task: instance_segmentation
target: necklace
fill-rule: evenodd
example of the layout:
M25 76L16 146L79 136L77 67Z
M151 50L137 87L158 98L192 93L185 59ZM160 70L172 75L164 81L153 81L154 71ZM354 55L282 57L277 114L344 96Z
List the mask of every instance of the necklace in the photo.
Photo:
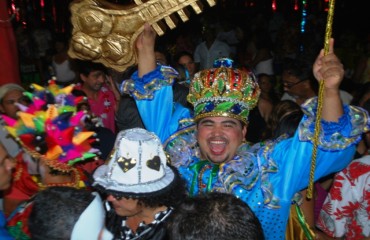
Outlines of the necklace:
M198 176L198 193L203 192L201 191L207 187L208 186L204 183L203 182L203 176L204 174L207 170L212 168L213 167L209 164L208 164L204 166L200 169Z

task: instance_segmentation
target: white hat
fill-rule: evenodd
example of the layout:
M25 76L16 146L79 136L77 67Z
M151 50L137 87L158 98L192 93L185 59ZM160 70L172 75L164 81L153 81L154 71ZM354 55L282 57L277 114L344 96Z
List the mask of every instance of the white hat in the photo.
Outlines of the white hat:
M172 184L175 178L175 173L167 164L167 159L161 143L159 139L155 134L140 128L125 130L118 133L113 151L107 164L99 167L93 174L94 180L93 186L103 190L108 193L131 197L150 196L157 195Z
M11 83L7 83L9 84L5 84L0 87L0 100L1 102L3 98L9 91L14 90L25 91L24 88L17 84Z

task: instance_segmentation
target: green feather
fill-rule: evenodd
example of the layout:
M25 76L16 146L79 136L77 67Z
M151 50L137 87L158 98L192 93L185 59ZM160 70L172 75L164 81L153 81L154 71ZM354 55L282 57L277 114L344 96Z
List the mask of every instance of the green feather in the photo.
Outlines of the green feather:
M44 132L45 120L38 117L36 118L37 117L33 118L33 121L37 132Z
M204 103L197 105L194 110L195 110L195 114L198 114L204 109L205 103Z
M209 91L204 94L204 98L214 97L213 96L215 95L210 91Z
M200 86L199 82L195 82L194 84L194 88L197 93L201 92L200 91Z
M238 99L242 97L241 95L243 95L239 92L234 91L234 92L228 95L228 97L234 99Z
M23 91L23 95L27 97L31 100L33 99L33 94L29 92L25 91L24 93Z
M247 118L249 114L249 110L245 109L247 110L243 110L239 115L244 118Z
M249 94L251 90L251 86L249 85L247 85L244 91L244 96L250 95Z
M222 93L224 90L225 85L223 80L222 79L218 79L217 81L218 85L218 89L219 93Z
M191 103L193 103L197 100L195 96L193 95L188 95L188 99L189 97L188 101Z
M218 104L215 109L215 111L226 111L230 109L230 108L234 106L234 103L230 102L223 102L225 103Z

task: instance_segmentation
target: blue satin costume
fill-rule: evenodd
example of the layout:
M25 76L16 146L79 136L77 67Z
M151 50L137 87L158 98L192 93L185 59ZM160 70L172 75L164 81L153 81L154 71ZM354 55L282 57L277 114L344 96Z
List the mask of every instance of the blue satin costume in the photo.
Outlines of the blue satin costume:
M196 140L196 126L192 119L191 112L187 109L178 104L173 104L173 99L171 86L177 73L169 67L158 66L157 69L140 78L135 72L131 79L123 82L121 90L132 95L136 100L143 122L148 130L156 133L162 141L173 165L179 169L180 173L185 180L190 195L195 195L201 192L211 191L226 192L234 194L249 205L261 222L264 233L266 239L284 239L291 201L295 193L307 187L309 177L317 99L313 98L303 105L304 116L294 137L290 138L282 137L274 141L251 147L246 144L240 146L236 155L231 161L217 165L205 160L201 160L199 149ZM345 106L343 115L337 123L322 121L322 127L316 165L315 180L334 172L339 171L348 165L355 152L356 145L360 139L361 133L369 129L369 120L366 112L358 108Z

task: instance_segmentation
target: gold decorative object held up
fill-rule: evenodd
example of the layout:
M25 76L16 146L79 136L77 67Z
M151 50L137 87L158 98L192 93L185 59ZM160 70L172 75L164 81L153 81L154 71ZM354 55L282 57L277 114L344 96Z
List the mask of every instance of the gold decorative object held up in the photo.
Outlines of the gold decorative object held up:
M171 29L175 28L178 21L175 14L176 12L183 22L188 21L190 13L186 8L191 7L198 14L202 12L203 6L199 0L151 0L147 1L135 0L135 4L124 6L111 3L104 0L75 0L70 4L70 8L72 15L71 20L73 27L72 36L68 53L70 57L85 60L90 60L101 63L120 72L124 71L128 67L137 63L137 58L135 50L135 42L138 36L143 30L145 21L151 25L158 35L163 35L167 25ZM206 0L210 6L215 6L215 0Z
M319 82L318 103L316 114L315 125L314 135L313 148L311 159L311 163L309 183L307 193L307 198L312 200L314 185L314 177L316 165L317 149L318 149L319 137L321 130L321 121L323 101L324 89L324 78ZM334 14L335 4L335 0L330 0L329 4L329 8L326 25L324 43L324 55L327 55L329 51L329 43L332 33L332 29Z

